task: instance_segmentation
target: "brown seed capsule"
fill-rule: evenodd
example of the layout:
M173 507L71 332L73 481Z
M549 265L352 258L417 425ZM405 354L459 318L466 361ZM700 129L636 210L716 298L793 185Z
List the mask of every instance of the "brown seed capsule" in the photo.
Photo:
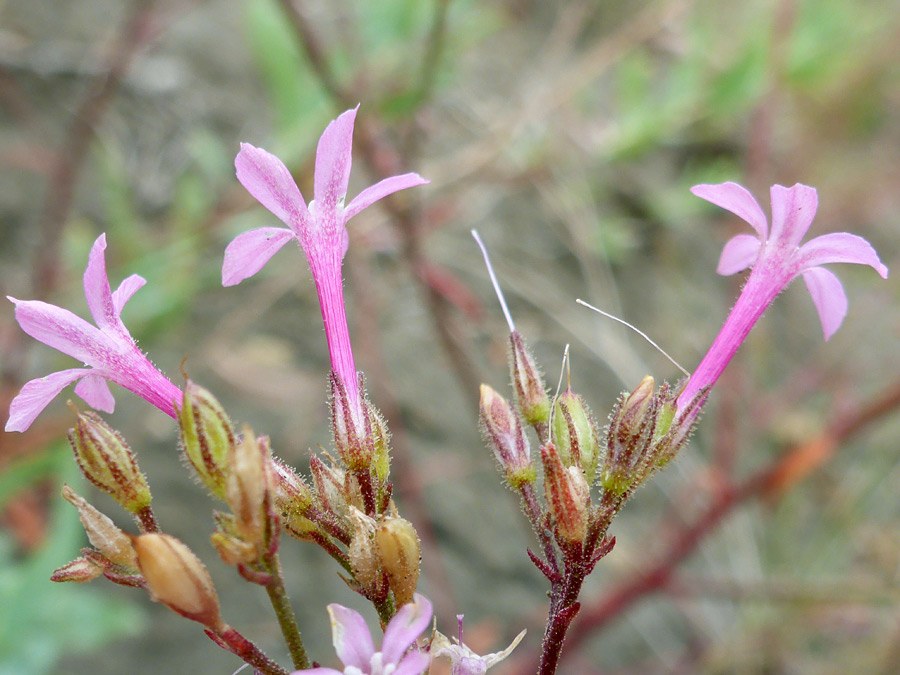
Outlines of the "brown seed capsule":
M383 588L380 560L374 538L376 521L355 507L349 507L349 518L351 525L351 540L348 550L348 556L355 580L360 584L366 593L374 594L378 593L379 588Z
M67 485L63 485L62 496L77 509L79 517L91 544L113 563L131 568L137 568L137 561L130 538L114 524L112 520L94 507Z
M161 602L180 615L202 624L216 632L225 628L220 616L218 598L207 569L185 544L172 536L154 533L141 535L134 538L134 547L137 553L139 567L154 600Z
M79 557L54 571L49 579L54 582L68 582L83 583L88 582L100 576L103 572L103 567L95 562L85 557Z
M234 514L237 531L245 541L258 545L263 545L266 520L266 505L269 492L269 477L272 473L267 465L272 462L267 450L267 444L259 442L249 427L244 427L242 440L234 446L226 490L226 499Z
M421 552L419 539L415 529L409 521L398 517L386 517L378 523L375 532L375 541L382 569L387 573L389 586L395 597L397 606L401 606L412 601L417 585L419 575Z

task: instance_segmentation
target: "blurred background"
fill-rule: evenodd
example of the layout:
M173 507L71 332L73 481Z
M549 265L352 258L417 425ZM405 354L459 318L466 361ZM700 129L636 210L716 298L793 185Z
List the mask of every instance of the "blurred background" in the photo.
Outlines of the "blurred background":
M846 230L866 237L895 269L900 218L900 6L893 0L613 1L334 0L8 0L0 4L0 286L4 295L49 301L88 317L80 280L91 243L105 231L111 284L136 271L149 280L125 310L124 321L154 362L179 384L179 364L220 398L235 420L271 436L275 453L305 472L310 451L329 444L325 397L328 357L313 285L300 250L287 246L257 276L230 289L219 284L223 249L238 232L276 222L235 181L232 161L242 140L264 147L287 162L305 195L311 196L315 145L328 120L360 102L349 196L386 175L416 170L432 182L360 213L351 223L345 274L355 357L394 434L396 495L425 541L423 591L436 601L444 631L464 612L467 642L481 651L499 651L523 627L529 636L499 673L532 673L546 613L545 581L525 555L534 538L481 440L476 420L479 382L507 393L506 327L470 230L477 227L489 248L514 318L555 385L565 345L569 343L573 385L603 421L621 391L633 389L645 373L675 382L679 372L634 333L575 304L578 296L639 326L690 370L699 361L727 315L742 281L714 274L722 244L747 225L689 194L693 183L737 180L753 191L767 212L769 185L801 182L818 188L820 204L812 234ZM900 673L900 364L897 283L860 266L835 267L851 303L846 323L826 345L808 293L799 282L778 298L716 388L698 431L677 462L633 499L611 527L618 543L587 583L561 673ZM0 435L0 672L7 674L232 673L240 664L190 624L138 592L98 580L83 586L51 584L49 575L88 545L73 509L59 498L61 482L68 482L124 527L134 528L114 503L81 480L64 437L74 418L65 406L68 388L26 433ZM187 542L211 567L228 621L284 662L287 656L264 594L219 561L209 542L214 504L181 467L172 420L115 386L117 409L106 418L130 440L153 489L162 528ZM315 548L287 539L282 548L289 590L313 658L334 665L325 605L334 601L372 613L337 577L337 567ZM28 379L73 366L72 361L21 332L9 304L0 314L1 410Z

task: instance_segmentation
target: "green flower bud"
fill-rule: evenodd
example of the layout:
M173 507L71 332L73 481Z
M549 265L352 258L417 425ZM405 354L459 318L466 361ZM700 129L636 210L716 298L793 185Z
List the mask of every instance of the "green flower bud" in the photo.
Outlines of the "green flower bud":
M178 416L181 432L181 448L183 455L201 481L213 494L222 499L226 500L226 485L232 450L235 444L235 436L232 422L221 405L209 391L189 380L185 385L183 401Z
M593 483L600 457L600 441L596 425L591 412L580 396L568 389L558 396L555 404L552 425L552 439L557 448L561 460L566 467L576 466L583 471L588 485Z
M68 432L68 439L74 451L77 462L84 476L97 487L111 496L124 508L132 513L138 513L150 506L151 498L150 490L145 478L138 466L135 455L122 436L93 412L80 412L75 427Z

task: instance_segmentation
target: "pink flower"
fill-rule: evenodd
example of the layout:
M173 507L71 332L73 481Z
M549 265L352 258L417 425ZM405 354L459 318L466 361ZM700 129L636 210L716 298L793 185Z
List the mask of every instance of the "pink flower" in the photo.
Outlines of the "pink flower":
M802 275L817 311L827 341L839 327L847 312L848 302L841 283L835 275L820 265L832 263L857 263L871 266L885 279L889 272L869 243L861 237L847 233L832 233L819 236L801 245L801 241L811 224L818 205L816 189L800 184L788 188L778 185L771 187L772 223L770 232L765 214L751 194L733 181L717 185L696 185L691 190L695 195L730 211L750 224L757 235L738 234L725 244L717 270L719 274L730 275L752 267L749 278L722 329L705 356L692 375L677 401L679 411L684 411L700 392L715 383L742 342L776 296L798 275ZM700 406L695 406L691 415L695 418Z
M292 239L298 242L305 252L317 290L333 369L342 381L354 406L358 407L358 384L345 313L341 269L342 261L348 246L347 221L373 203L394 192L429 182L415 173L391 177L365 189L345 207L344 202L348 186L351 163L352 134L357 108L345 112L329 124L319 140L316 156L314 180L314 200L307 206L299 189L285 166L278 157L244 142L234 162L238 179L257 200L288 226L259 228L239 235L226 248L221 280L224 286L234 285L256 274L285 243Z
M334 647L344 666L343 670L321 667L297 671L293 675L307 674L320 675L420 675L427 670L430 662L429 656L416 648L409 650L428 625L432 615L432 605L423 595L415 594L413 602L405 605L396 613L386 627L380 652L375 650L371 634L364 619L358 612L337 604L329 604L328 609L331 620Z
M137 274L125 278L116 291L111 293L105 265L106 234L101 234L93 244L84 276L85 296L96 327L65 309L39 301L23 301L8 297L15 305L15 316L22 329L28 334L41 342L81 361L88 367L61 371L27 382L12 402L5 431L26 431L39 414L64 387L79 379L74 392L93 408L113 413L115 402L106 381L112 381L140 396L174 418L176 401L181 399L181 391L158 370L139 349L121 319L122 308L134 293L147 282Z
M525 636L526 630L521 631L507 648L500 652L487 654L483 656L477 654L462 641L462 615L458 615L457 619L459 623L459 638L454 638L455 643L450 641L446 636L440 633L436 633L431 645L431 659L445 658L450 661L450 675L483 675L491 668L508 657Z

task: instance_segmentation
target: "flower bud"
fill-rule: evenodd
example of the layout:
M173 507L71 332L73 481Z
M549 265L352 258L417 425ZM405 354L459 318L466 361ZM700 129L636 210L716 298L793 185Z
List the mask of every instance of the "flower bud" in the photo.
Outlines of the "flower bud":
M607 437L607 449L601 479L604 490L621 495L641 483L659 467L660 453L666 444L659 424L660 412L667 412L664 402L669 388L665 387L656 395L654 378L647 375L633 392L623 397L612 414ZM667 427L671 425L671 418L667 415L663 420Z
M541 448L541 454L544 471L544 485L547 504L555 524L557 539L562 543L574 544L583 542L586 535L590 502L589 488L580 469L576 466L566 467L560 459L557 449L551 442Z
M154 533L135 536L134 543L141 572L153 599L166 605L178 614L202 624L215 631L223 629L224 625L220 616L218 598L207 569L185 544L172 536Z
M516 402L524 420L530 425L546 424L550 416L550 400L547 394L541 374L532 355L520 333L513 331L510 335L511 350L510 367L513 385L516 393Z
M568 467L577 466L583 471L588 485L593 483L600 456L600 439L592 414L580 395L574 394L570 388L557 397L554 409L552 428L552 438L563 464Z
M421 553L419 538L412 524L403 518L390 516L383 519L378 523L375 532L375 541L382 568L387 574L389 587L394 594L397 606L401 606L412 601L418 582Z
M86 557L79 557L54 571L49 580L55 582L68 582L83 583L88 582L102 575L103 571L103 566L93 561Z
M363 405L368 415L369 425L369 436L373 447L372 458L372 470L379 483L384 483L389 479L390 465L390 434L384 419L374 406L364 398Z
M270 477L275 478L269 466L272 460L268 450L268 444L264 438L257 439L249 427L245 425L242 439L234 446L231 464L226 487L226 500L233 511L237 531L245 541L258 545L263 545L267 515L267 507L271 492Z
M69 431L68 438L75 454L76 460L84 476L97 487L111 496L122 506L131 513L137 513L149 507L151 500L150 490L144 476L138 467L134 453L120 434L93 412L79 412L74 428Z
M647 419L647 413L651 406L655 387L655 382L652 376L646 375L636 389L626 398L613 424L617 436L620 442L624 444L641 435L642 431L651 420Z
M285 525L290 530L298 529L302 532L308 528L306 524L313 525L304 516L313 502L313 496L312 491L300 475L278 458L273 458L272 464L275 480L274 505L280 514ZM302 526L295 528L295 524L299 525L301 521L305 521Z
M228 474L228 465L235 442L233 424L224 409L208 390L188 380L185 387L182 405L178 413L181 432L181 449L186 461L192 466L201 482L215 495L224 500L226 489L226 478Z
M137 562L130 538L114 524L112 520L94 507L67 485L63 485L62 496L77 509L79 517L91 544L113 563L131 568L137 568Z
M533 483L536 477L536 471L531 461L529 444L520 420L506 400L488 385L481 384L480 415L482 429L485 437L512 488L517 489L526 483Z
M370 468L373 458L374 447L371 442L367 443L368 420L363 418L362 404L358 405L351 402L346 387L338 375L333 372L329 375L330 391L330 404L333 438L335 447L341 459L350 471L364 471Z

